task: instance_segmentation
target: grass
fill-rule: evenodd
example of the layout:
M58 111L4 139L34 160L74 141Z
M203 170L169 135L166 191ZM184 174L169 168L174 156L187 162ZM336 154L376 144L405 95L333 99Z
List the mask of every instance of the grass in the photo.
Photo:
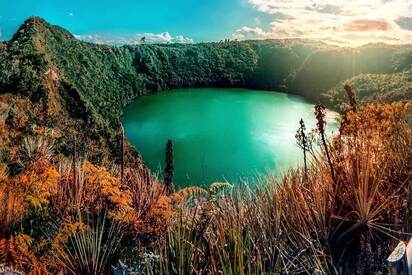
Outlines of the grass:
M69 237L67 241L61 243L62 249L59 249L56 255L57 260L64 266L66 270L75 275L78 274L111 274L111 258L115 253L122 237L121 230L118 224L114 223L109 224L104 214L102 219L87 222L88 226L82 226L73 234Z
M304 170L292 170L280 180L269 178L255 190L235 188L229 192L224 191L213 203L206 197L202 199L196 198L181 206L176 219L179 228L186 227L186 234L177 238L195 251L200 259L192 260L191 273L201 274L206 271L215 274L221 272L225 274L296 273L334 273L340 271L349 274L355 272L385 272L384 261L397 239L408 239L406 223L409 213L404 206L408 199L408 190L411 180L412 150L410 145L412 141L411 129L406 126L402 120L395 118L393 114L401 115L404 110L404 106L394 104L385 106L371 105L347 116L339 135L334 138L328 147L330 156L323 150L312 152L311 161L306 174ZM165 256L160 258L169 264L174 260ZM193 239L194 232L203 236ZM335 180L331 171L331 162L335 173Z
M0 178L0 201L0 220L1 258L21 270L32 273L36 270L77 274L106 274L121 261L120 269L148 274L252 274L285 273L289 274L338 273L346 274L361 273L386 273L384 261L397 242L409 238L411 232L412 146L412 132L403 119L408 105L396 103L354 108L343 116L339 133L327 140L318 128L318 138L307 138L305 148L306 167L290 170L282 177L268 177L251 186L232 186L227 183L213 183L208 190L197 187L186 188L170 194L166 193L162 182L128 156L123 166L111 165L100 167L81 159L71 160L54 154L50 143L43 138L26 141L20 150L22 167L16 174L8 174L5 167Z

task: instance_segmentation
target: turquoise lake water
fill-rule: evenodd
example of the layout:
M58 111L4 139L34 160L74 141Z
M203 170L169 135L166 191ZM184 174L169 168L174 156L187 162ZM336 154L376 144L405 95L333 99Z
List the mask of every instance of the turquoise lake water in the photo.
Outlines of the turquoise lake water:
M254 91L243 89L208 89L186 89L163 92L141 97L126 108L123 120L126 134L130 142L138 148L146 164L154 171L163 171L165 159L165 146L168 138L172 139L174 144L175 184L180 187L191 185L206 185L216 181L229 181L250 180L259 175L278 174L302 161L302 151L296 146L295 133L299 126L299 120L303 118L309 130L315 126L313 105L299 97L276 92Z

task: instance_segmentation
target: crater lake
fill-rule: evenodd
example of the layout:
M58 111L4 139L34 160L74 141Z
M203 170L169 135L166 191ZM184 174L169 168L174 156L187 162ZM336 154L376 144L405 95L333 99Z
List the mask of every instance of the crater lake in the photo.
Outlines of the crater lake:
M192 185L204 186L217 181L237 182L250 180L263 175L275 175L283 172L287 169L303 163L303 152L297 145L295 135L302 117L308 131L315 127L314 106L303 98L285 93L219 88L195 88L193 89L180 89L152 94L141 97L124 109L123 123L127 138L140 152L146 165L153 171L162 174L165 164L165 149L168 138L173 141L175 174L174 182L177 187ZM328 112L329 130L336 128L333 112Z

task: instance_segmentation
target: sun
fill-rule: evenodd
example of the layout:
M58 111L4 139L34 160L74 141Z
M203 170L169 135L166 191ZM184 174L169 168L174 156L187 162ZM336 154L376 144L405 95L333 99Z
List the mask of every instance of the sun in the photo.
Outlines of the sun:
M235 31L233 36L238 39L261 38L298 38L319 40L332 44L347 46L357 46L368 43L381 42L396 44L410 43L412 39L412 2L403 0L359 0L338 2L329 0L313 0L309 1L295 0L249 0L249 4L255 9L273 19L268 25L245 26Z

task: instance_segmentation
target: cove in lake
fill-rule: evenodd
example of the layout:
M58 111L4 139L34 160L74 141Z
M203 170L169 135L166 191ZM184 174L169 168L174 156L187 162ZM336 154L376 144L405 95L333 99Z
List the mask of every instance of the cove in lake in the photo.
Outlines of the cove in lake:
M277 173L296 165L302 161L302 152L296 144L295 133L299 126L299 119L304 118L308 131L315 126L314 109L312 104L297 96L274 92L254 91L243 89L204 88L206 89L181 89L153 94L139 98L125 109L123 121L127 138L140 152L146 165L153 171L162 172L165 160L165 146L168 139L172 139L174 144L175 184L179 187L191 185L206 185L216 181L229 181L250 180L256 176Z

